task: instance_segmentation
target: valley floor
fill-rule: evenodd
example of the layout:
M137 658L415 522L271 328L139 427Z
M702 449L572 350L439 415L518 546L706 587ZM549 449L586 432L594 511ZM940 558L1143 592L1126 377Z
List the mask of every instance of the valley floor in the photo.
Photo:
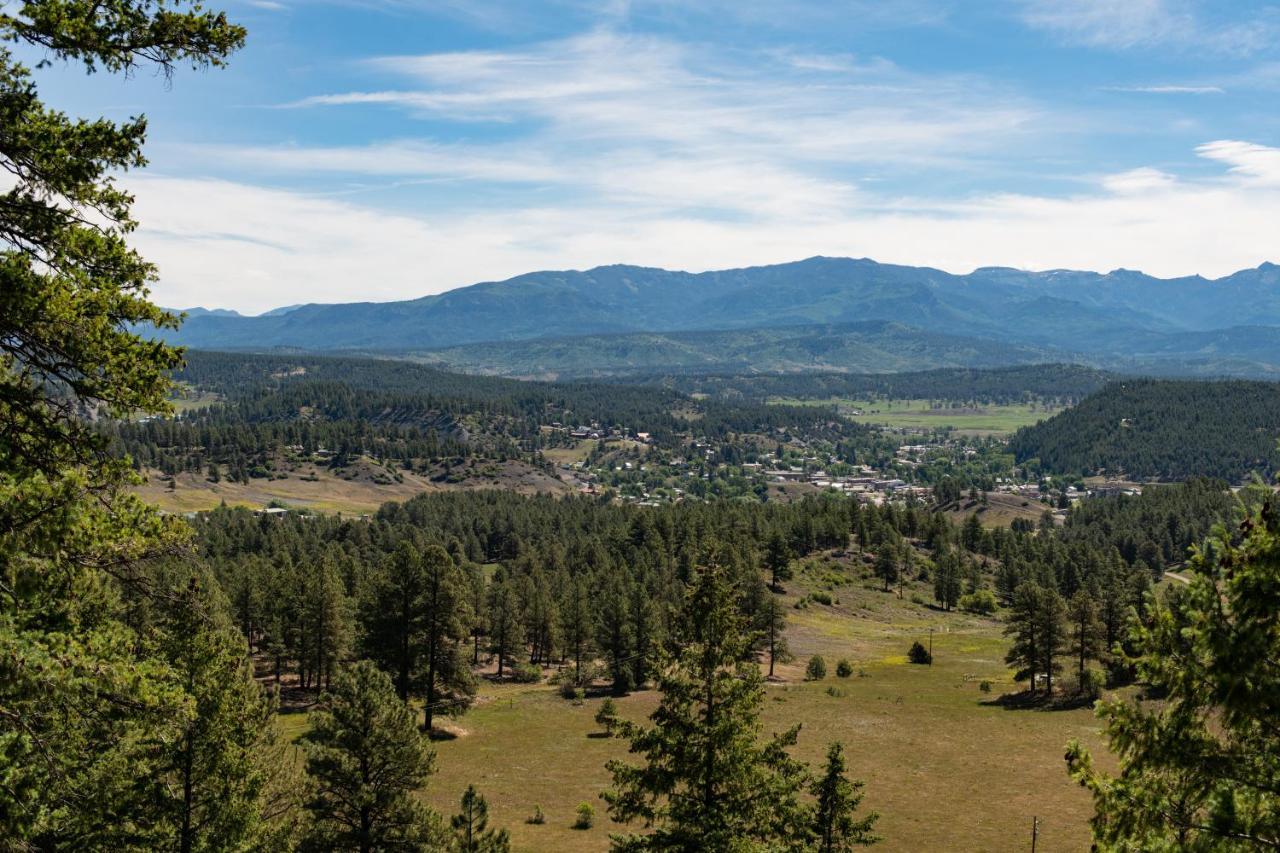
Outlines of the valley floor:
M779 680L769 685L764 717L766 733L802 723L796 755L817 767L830 740L844 741L851 775L867 783L863 808L879 812L882 851L1000 851L1029 849L1033 816L1041 821L1037 851L1076 851L1088 848L1090 803L1087 794L1068 779L1062 757L1067 740L1079 737L1105 766L1108 760L1092 710L1009 710L995 700L1017 690L1002 660L1007 646L999 620L941 611L920 603L929 593L923 586L906 588L903 598L884 592L855 565L830 559L811 562L788 587L788 637L796 662L778 668ZM516 851L598 852L607 848L609 834L627 829L610 821L599 795L610 783L606 760L627 757L626 743L602 737L593 718L604 696L591 696L580 706L562 698L553 686L485 682L474 708L447 726L455 736L437 742L437 768L424 797L444 814L452 814L466 785L473 782L490 803L491 824L510 828ZM659 701L655 691L641 691L617 701L622 715L641 721ZM934 666L909 665L905 654L913 641L927 642L933 628ZM829 676L820 682L803 682L804 666L811 654L824 655ZM571 828L581 801L596 808L595 826L584 831ZM831 607L816 603L803 592L821 589L836 597ZM833 675L841 657L853 662L854 675L844 679ZM302 714L284 718L290 732L302 731ZM543 825L525 822L539 806L547 818ZM990 694L980 689L983 680L990 682Z
M210 510L224 502L231 506L258 508L277 502L293 508L352 514L372 513L388 501L404 501L424 492L471 489L501 489L529 495L541 493L561 494L569 491L568 485L523 462L510 461L502 463L482 463L452 483L406 471L397 471L398 480L376 465L360 463L344 471L345 477L319 465L303 473L295 472L282 479L252 478L246 484L226 479L214 484L201 474L187 472L177 475L175 488L170 488L167 477L156 471L148 472L147 482L135 489L144 499L166 511L175 513Z

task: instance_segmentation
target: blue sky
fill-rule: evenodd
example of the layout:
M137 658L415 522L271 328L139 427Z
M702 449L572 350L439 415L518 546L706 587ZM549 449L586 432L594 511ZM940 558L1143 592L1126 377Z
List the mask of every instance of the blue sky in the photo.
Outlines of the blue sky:
M817 254L860 256L966 272L978 266L1136 268L1164 276L1198 273L1215 277L1280 255L1280 3L1179 0L933 0L822 2L466 2L462 0L235 0L224 7L249 30L248 44L227 70L178 74L170 84L144 72L127 81L56 66L38 73L45 97L73 114L148 115L150 168L124 179L137 196L138 244L162 271L154 293L161 304L260 311L283 304L409 298L531 270L624 262L697 270L793 260Z

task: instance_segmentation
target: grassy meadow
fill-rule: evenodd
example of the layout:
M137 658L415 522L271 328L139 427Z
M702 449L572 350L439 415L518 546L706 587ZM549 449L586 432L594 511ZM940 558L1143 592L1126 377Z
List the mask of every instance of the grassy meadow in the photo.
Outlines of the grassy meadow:
M1005 435L1049 417L1062 409L1036 404L1009 404L958 408L934 406L934 401L921 399L856 400L835 398L823 400L803 400L784 398L773 398L769 402L777 404L800 405L834 405L845 415L858 422L890 427L928 430L950 428L970 435Z
M907 586L902 597L879 590L861 562L829 556L806 561L797 579L788 583L788 638L796 660L778 669L779 680L769 685L763 721L768 732L802 723L797 755L817 767L830 740L844 741L852 775L867 782L864 808L880 812L881 851L1003 851L1029 848L1032 818L1040 818L1039 851L1076 851L1088 847L1089 797L1067 779L1062 758L1065 741L1076 736L1102 752L1097 723L1090 709L1061 711L1009 710L993 700L1016 689L1002 661L1006 646L1000 620L939 611L922 603L928 590ZM492 823L510 828L515 850L565 853L606 850L609 832L622 829L609 820L599 793L610 784L605 761L626 756L626 743L601 737L593 718L603 698L594 695L579 706L562 698L554 686L485 682L474 708L450 725L454 736L437 742L437 770L423 796L442 813L452 814L467 783L474 783L490 802ZM618 700L621 714L639 721L655 708L659 696L644 690ZM928 642L933 628L934 666L909 665L905 655L913 640ZM821 682L803 682L804 665L811 654L823 654L829 675ZM571 828L580 802L590 802L596 810L595 826L585 831ZM296 736L306 726L303 714L282 717L286 732ZM836 678L834 668L842 657L854 664L851 678ZM829 607L808 598L815 591L833 596ZM539 806L547 819L540 825L525 822ZM990 682L990 694L979 689L983 680Z

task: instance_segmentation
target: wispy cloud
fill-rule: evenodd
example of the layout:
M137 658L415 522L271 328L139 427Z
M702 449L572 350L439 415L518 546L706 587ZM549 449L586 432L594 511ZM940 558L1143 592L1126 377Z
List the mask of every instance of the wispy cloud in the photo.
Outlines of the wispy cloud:
M1280 148L1273 147L1237 140L1219 140L1199 146L1196 150L1199 155L1228 165L1230 173L1247 182L1271 186L1280 187Z
M1126 92L1152 94L1188 94L1193 95L1224 94L1226 90L1219 86L1213 85L1147 85L1143 86L1113 86L1105 87L1106 91Z
M415 82L418 87L322 94L287 104L291 109L387 106L436 122L505 124L516 141L475 142L459 149L428 142L373 144L360 148L242 148L220 152L252 166L282 170L414 175L553 183L588 202L641 203L679 211L694 207L720 215L774 215L784 212L807 220L846 206L862 177L893 169L919 173L1005 150L1035 133L1040 111L1025 99L977 77L952 74L914 75L883 59L779 50L752 52L718 51L665 39L597 30L585 35L510 51L476 51L377 58L367 66Z
M845 254L964 272L988 263L1033 268L1138 268L1157 275L1221 275L1277 256L1273 225L1280 217L1280 149L1225 139L1199 147L1199 156L1228 166L1225 176L1191 179L1148 167L1102 177L1088 190L1065 197L993 192L959 200L942 196L878 196L856 193L826 197L831 204L821 217L806 219L785 208L744 218L710 218L661 206L567 203L465 213L394 214L344 201L228 182L150 177L131 181L143 226L137 238L141 248L161 265L162 281L155 294L166 305L202 304L260 310L294 302L408 298L536 269L575 268L622 262L696 270L785 261L817 254ZM700 186L728 192L750 191L747 175L726 172ZM654 175L656 197L685 181L685 174ZM763 176L761 193L767 197L798 191L788 178L785 192L766 186L777 177Z
M1168 46L1197 49L1229 54L1249 55L1270 46L1280 29L1280 18L1274 9L1265 8L1244 18L1225 21L1208 14L1213 5L1191 0L1020 0L1023 19L1028 25L1056 33L1067 41L1090 46L1120 49L1138 47Z

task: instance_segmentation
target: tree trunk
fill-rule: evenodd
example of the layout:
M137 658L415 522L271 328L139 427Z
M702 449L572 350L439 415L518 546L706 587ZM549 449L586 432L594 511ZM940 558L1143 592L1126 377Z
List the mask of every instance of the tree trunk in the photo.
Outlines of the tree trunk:
M189 733L185 738L185 749L183 759L183 808L180 835L180 853L191 853L193 847L192 828L193 774L193 747Z

